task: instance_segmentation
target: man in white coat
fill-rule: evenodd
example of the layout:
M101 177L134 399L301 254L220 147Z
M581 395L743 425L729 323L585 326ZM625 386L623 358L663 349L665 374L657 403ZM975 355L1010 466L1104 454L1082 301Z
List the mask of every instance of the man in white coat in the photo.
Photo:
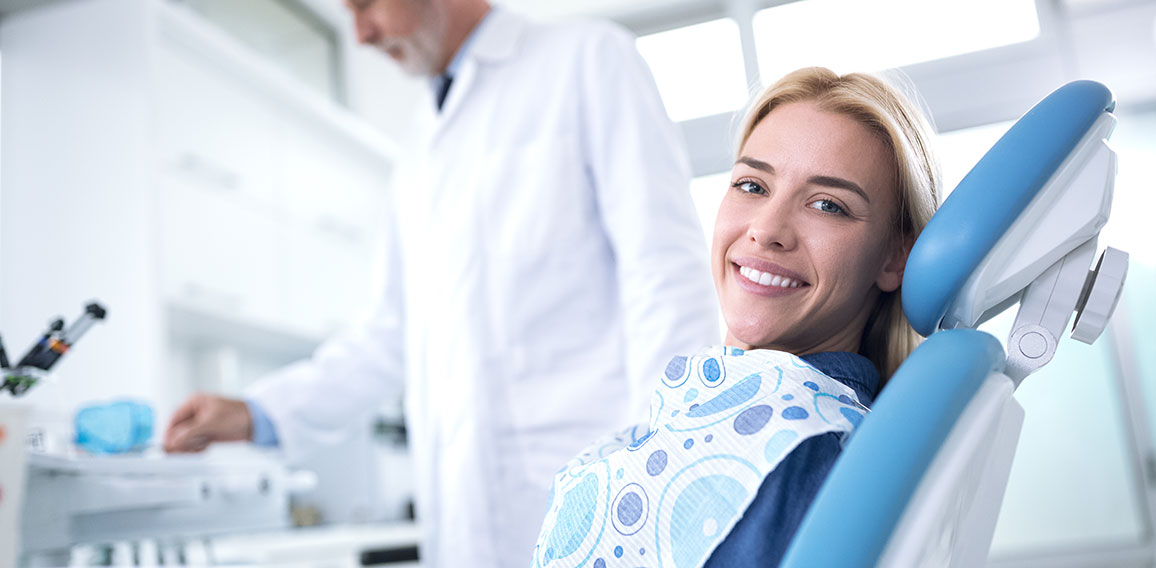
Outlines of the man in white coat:
M704 241L690 198L688 166L678 131L667 116L652 79L629 33L603 22L536 24L481 0L348 0L361 42L379 48L411 73L431 78L429 125L405 176L391 187L387 281L380 304L369 322L323 344L312 357L260 381L244 401L198 394L176 411L165 439L171 451L196 451L213 441L247 439L280 446L290 460L341 437L402 386L418 485L417 514L425 532L421 553L427 567L522 566L528 564L546 506L552 475L597 435L647 419L648 398L671 356L720 341Z

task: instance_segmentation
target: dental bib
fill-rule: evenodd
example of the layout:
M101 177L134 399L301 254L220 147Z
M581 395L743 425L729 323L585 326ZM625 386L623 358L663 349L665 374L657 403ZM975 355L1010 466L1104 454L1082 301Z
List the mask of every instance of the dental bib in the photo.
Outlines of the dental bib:
M701 567L753 501L764 478L804 439L830 432L851 433L866 413L852 389L827 376L794 355L778 351L712 347L693 357L674 357L651 401L649 428L642 424L602 439L573 459L555 476L548 509L531 564L533 568Z

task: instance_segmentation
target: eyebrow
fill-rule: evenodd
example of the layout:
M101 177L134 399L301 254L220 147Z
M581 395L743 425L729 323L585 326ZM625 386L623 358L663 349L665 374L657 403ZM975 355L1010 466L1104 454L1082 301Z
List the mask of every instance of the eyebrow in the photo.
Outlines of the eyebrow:
M866 201L870 204L870 200L867 194L858 184L846 179L833 176L811 176L807 182L817 185L848 190L858 194ZM775 169L769 164L757 159L743 156L739 158L735 163L741 163L758 170L773 174L775 173Z
M775 172L774 168L769 164L765 162L752 158L743 156L737 159L735 163L742 163L756 169L769 173L774 174Z

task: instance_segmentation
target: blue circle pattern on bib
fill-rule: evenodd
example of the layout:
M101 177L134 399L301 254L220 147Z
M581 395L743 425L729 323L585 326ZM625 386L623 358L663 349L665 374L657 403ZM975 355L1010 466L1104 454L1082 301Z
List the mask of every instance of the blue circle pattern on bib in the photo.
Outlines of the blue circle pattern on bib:
M648 566L684 568L701 566L746 510L766 475L804 439L827 432L852 432L868 410L858 403L853 391L792 355L775 351L747 351L721 346L691 357L674 357L667 366L660 387L652 399L650 427L635 426L600 441L574 459L555 477L546 518L534 553L533 568L589 567L606 568ZM728 376L743 377L728 384Z

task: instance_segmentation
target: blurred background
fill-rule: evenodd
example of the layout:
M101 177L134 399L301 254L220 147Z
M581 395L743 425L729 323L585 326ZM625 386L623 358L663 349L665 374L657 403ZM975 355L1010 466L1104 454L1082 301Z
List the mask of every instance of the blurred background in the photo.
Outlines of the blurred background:
M154 407L158 438L173 409L195 390L237 394L263 374L311 353L319 341L362 317L375 301L382 200L399 152L413 136L413 107L428 104L429 85L407 78L381 54L355 45L350 18L339 0L0 0L0 329L11 353L23 352L55 314L71 317L92 297L109 307L109 319L81 343L48 382L25 397L33 406L32 427L48 450L67 444L78 407L129 396ZM936 125L947 191L955 185L1016 118L1051 90L1078 77L1102 81L1117 95L1119 173L1112 219L1099 241L1132 254L1127 285L1109 332L1093 347L1065 339L1055 361L1027 381L1016 394L1027 415L992 552L992 566L1148 566L1156 563L1156 229L1148 215L1156 210L1156 0L507 0L500 4L539 19L609 17L635 33L672 117L682 128L694 169L692 192L708 241L718 203L728 182L737 119L751 94L796 67L821 64L840 72L876 69L919 97ZM294 495L289 524L324 527L292 552L312 565L341 565L341 556L363 542L412 542L411 487L400 401L391 401L351 440L299 468L317 473L315 485ZM218 561L265 559L290 546L288 533L232 536L204 545ZM1003 339L1010 328L1010 316L985 327Z

